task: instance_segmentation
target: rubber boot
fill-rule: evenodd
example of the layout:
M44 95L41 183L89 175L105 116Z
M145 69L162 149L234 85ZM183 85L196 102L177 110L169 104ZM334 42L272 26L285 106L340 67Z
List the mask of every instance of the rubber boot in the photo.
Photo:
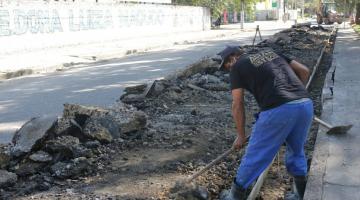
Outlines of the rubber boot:
M247 190L242 188L243 187L239 186L234 182L230 190L226 190L222 192L221 192L220 196L220 200L246 200L247 198Z
M291 192L286 194L284 199L287 200L301 200L303 199L306 186L306 177L304 176L295 176L293 179L292 190Z
M304 196L307 180L306 176L294 176L294 181L297 194L298 194L300 199L302 200Z

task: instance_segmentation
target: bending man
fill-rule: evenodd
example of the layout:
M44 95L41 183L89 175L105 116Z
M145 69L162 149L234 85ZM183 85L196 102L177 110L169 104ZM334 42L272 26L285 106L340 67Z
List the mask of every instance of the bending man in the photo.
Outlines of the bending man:
M221 193L221 199L226 200L233 200L246 199L247 189L267 167L272 161L283 143L286 143L286 156L285 160L287 171L293 176L299 198L303 197L306 183L307 167L307 162L304 151L304 146L313 117L313 105L304 86L309 77L309 71L306 66L281 54L277 54L270 49L259 51L255 53L245 53L241 47L233 46L228 46L218 54L222 59L220 69L230 71L230 81L233 99L232 108L233 118L235 122L237 130L237 137L234 142L234 147L238 149L244 145L245 141L245 136L244 89L253 94L261 110L259 117L254 125L248 145L239 167L231 190Z

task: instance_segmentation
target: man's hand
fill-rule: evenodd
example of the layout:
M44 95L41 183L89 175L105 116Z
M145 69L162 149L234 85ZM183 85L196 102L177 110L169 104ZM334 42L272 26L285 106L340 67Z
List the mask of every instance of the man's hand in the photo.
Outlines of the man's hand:
M233 144L233 146L236 150L240 150L244 145L246 141L246 137L244 136L238 135Z

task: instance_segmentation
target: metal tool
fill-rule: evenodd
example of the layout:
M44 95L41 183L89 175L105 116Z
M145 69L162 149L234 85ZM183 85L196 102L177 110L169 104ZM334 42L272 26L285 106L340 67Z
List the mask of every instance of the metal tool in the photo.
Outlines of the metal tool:
M253 48L254 48L255 41L257 37L257 33L258 35L259 33L260 41L262 41L262 37L260 32L259 25L257 25L256 30L255 36L254 36L252 44Z
M317 122L328 129L327 134L344 134L348 132L352 127L354 125L346 125L336 126L332 126L332 125L325 122L315 116L314 119Z

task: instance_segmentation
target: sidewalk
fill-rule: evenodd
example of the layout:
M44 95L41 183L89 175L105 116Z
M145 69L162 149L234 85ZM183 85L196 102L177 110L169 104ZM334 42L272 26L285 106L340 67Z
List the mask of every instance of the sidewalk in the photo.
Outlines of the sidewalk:
M29 52L15 53L10 55L2 54L0 51L0 80L23 75L35 73L49 72L57 70L61 70L70 67L82 66L97 61L122 57L130 54L149 51L150 50L169 47L178 44L196 43L200 41L209 40L216 38L222 38L240 33L240 24L232 24L228 25L221 25L220 29L211 30L199 32L187 32L138 38L135 37L131 38L113 41L105 41L95 44L89 44L83 45L62 47ZM275 27L289 27L293 24L293 20L286 23L271 21L262 21L264 22L245 23L243 32L248 32L255 31L256 25L260 25L260 30L272 29Z
M334 52L334 61L326 80L331 79L331 72L336 68L333 98L324 102L323 109L322 118L330 123L337 125L343 125L354 124L353 128L345 135L327 135L324 130L319 130L317 137L316 144L309 176L305 197L306 200L340 200L360 200L360 137L360 128L359 124L360 120L360 71L359 64L360 60L359 56L360 52L360 38L349 26L345 29L339 29ZM325 86L324 91L329 91L329 87Z

